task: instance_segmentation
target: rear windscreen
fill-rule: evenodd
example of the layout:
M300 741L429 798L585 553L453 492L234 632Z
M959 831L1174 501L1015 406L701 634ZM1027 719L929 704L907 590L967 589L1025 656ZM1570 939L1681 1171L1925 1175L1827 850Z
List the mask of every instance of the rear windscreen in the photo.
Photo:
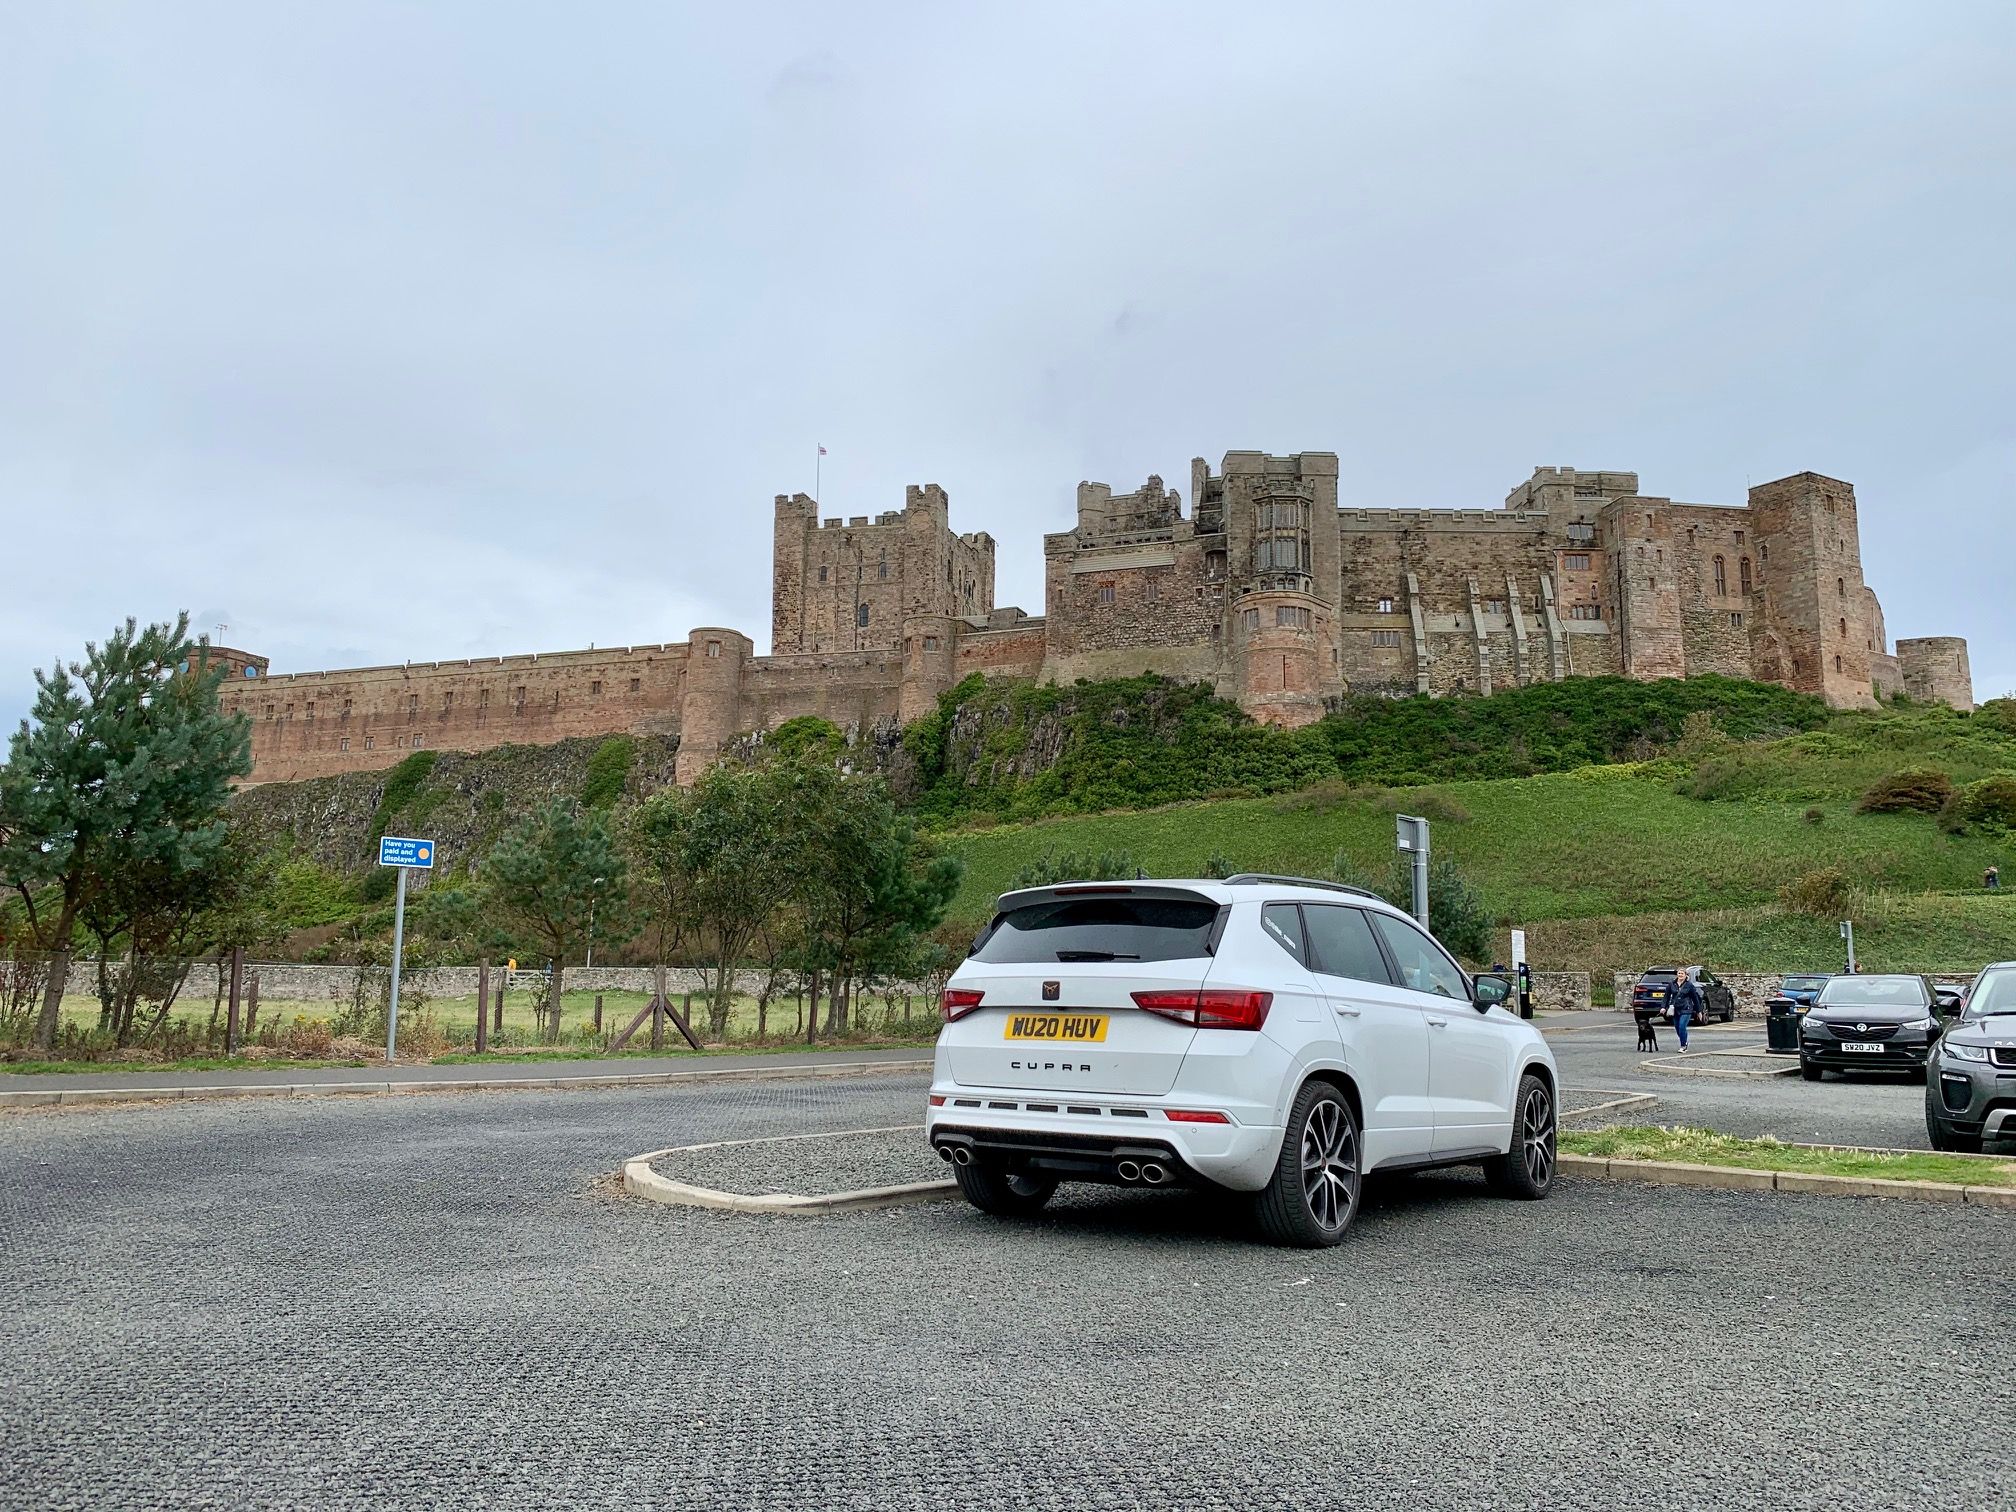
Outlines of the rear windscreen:
M1126 961L1164 961L1205 957L1219 906L1203 899L1104 896L1054 899L1018 908L1000 915L976 946L971 959L990 964Z

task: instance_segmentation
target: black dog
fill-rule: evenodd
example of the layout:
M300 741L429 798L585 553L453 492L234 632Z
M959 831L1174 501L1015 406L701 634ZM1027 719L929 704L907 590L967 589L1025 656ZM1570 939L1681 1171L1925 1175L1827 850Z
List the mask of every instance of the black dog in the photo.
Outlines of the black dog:
M1649 1015L1635 1015L1638 1033L1637 1050L1654 1052L1658 1051L1657 1019Z

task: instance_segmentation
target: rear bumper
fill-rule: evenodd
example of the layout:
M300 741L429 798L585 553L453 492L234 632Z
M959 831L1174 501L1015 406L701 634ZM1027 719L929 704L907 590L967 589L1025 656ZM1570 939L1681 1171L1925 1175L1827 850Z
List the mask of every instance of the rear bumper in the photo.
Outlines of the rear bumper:
M1107 1096L1077 1097L1015 1089L981 1089L940 1080L931 1090L946 1103L927 1109L927 1136L933 1144L965 1144L979 1158L1069 1179L1116 1182L1116 1167L1122 1159L1161 1158L1187 1179L1241 1191L1257 1191L1271 1178L1281 1145L1283 1129L1253 1123L1201 1124L1170 1122L1166 1108L1195 1109L1204 1106L1194 1095L1178 1100L1129 1098L1119 1102Z

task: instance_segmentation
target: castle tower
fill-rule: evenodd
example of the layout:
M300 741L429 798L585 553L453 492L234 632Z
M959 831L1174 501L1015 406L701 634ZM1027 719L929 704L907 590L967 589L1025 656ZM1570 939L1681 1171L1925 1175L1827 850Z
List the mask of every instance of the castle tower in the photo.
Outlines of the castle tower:
M1223 642L1233 650L1224 682L1248 713L1274 724L1301 725L1322 717L1324 699L1343 693L1336 610L1342 568L1338 513L1338 460L1335 453L1315 452L1278 457L1255 452L1226 453L1220 479L1205 481L1215 513L1221 509L1228 591Z
M1757 676L1821 696L1837 708L1874 706L1875 627L1869 621L1869 598L1862 575L1857 505L1852 484L1807 471L1751 488L1748 499L1758 546L1757 626L1752 637Z
M1616 628L1618 671L1624 676L1643 679L1683 677L1686 673L1679 557L1669 499L1634 496L1617 498L1600 510L1601 535L1608 547L1601 593L1606 616Z
M932 711L939 697L957 682L956 665L957 638L963 622L953 615L911 615L903 623L903 666L899 695L899 720L906 725Z
M680 705L680 737L675 764L675 782L689 786L717 757L727 741L746 726L742 716L742 688L745 671L754 654L753 642L735 630L718 627L701 627L689 632L689 650Z
M1963 711L1970 711L1975 707L1967 641L1956 637L1928 637L1903 640L1896 642L1896 658L1904 690L1912 699L1922 702L1939 702Z
M805 650L806 568L811 544L818 528L818 506L812 498L802 492L790 495L776 494L773 533L773 603L771 644L772 654L783 654Z

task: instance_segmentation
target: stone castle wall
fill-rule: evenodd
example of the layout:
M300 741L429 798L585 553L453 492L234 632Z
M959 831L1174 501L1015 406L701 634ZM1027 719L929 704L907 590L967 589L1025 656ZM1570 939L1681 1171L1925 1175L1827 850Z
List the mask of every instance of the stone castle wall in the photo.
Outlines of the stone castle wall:
M392 766L416 749L472 749L637 731L678 739L677 779L690 782L730 740L812 714L854 732L912 721L971 673L1062 681L1152 673L1208 683L1259 719L1290 726L1311 722L1344 693L1463 695L1589 674L1657 678L1714 673L1781 683L1854 708L1895 692L1971 707L1966 642L1940 637L1887 644L1881 605L1862 577L1856 495L1850 484L1810 472L1752 487L1744 505L1691 504L1642 493L1636 473L1539 467L1495 509L1379 509L1342 499L1336 454L1227 452L1218 469L1192 461L1189 504L1154 476L1131 494L1081 482L1074 529L1046 535L1043 613L994 605L995 542L986 533L956 534L943 488L912 485L899 511L827 519L805 494L776 496L770 655L734 628L701 628L680 643L271 676L253 654L212 647L227 668L226 705L252 720L255 782Z

